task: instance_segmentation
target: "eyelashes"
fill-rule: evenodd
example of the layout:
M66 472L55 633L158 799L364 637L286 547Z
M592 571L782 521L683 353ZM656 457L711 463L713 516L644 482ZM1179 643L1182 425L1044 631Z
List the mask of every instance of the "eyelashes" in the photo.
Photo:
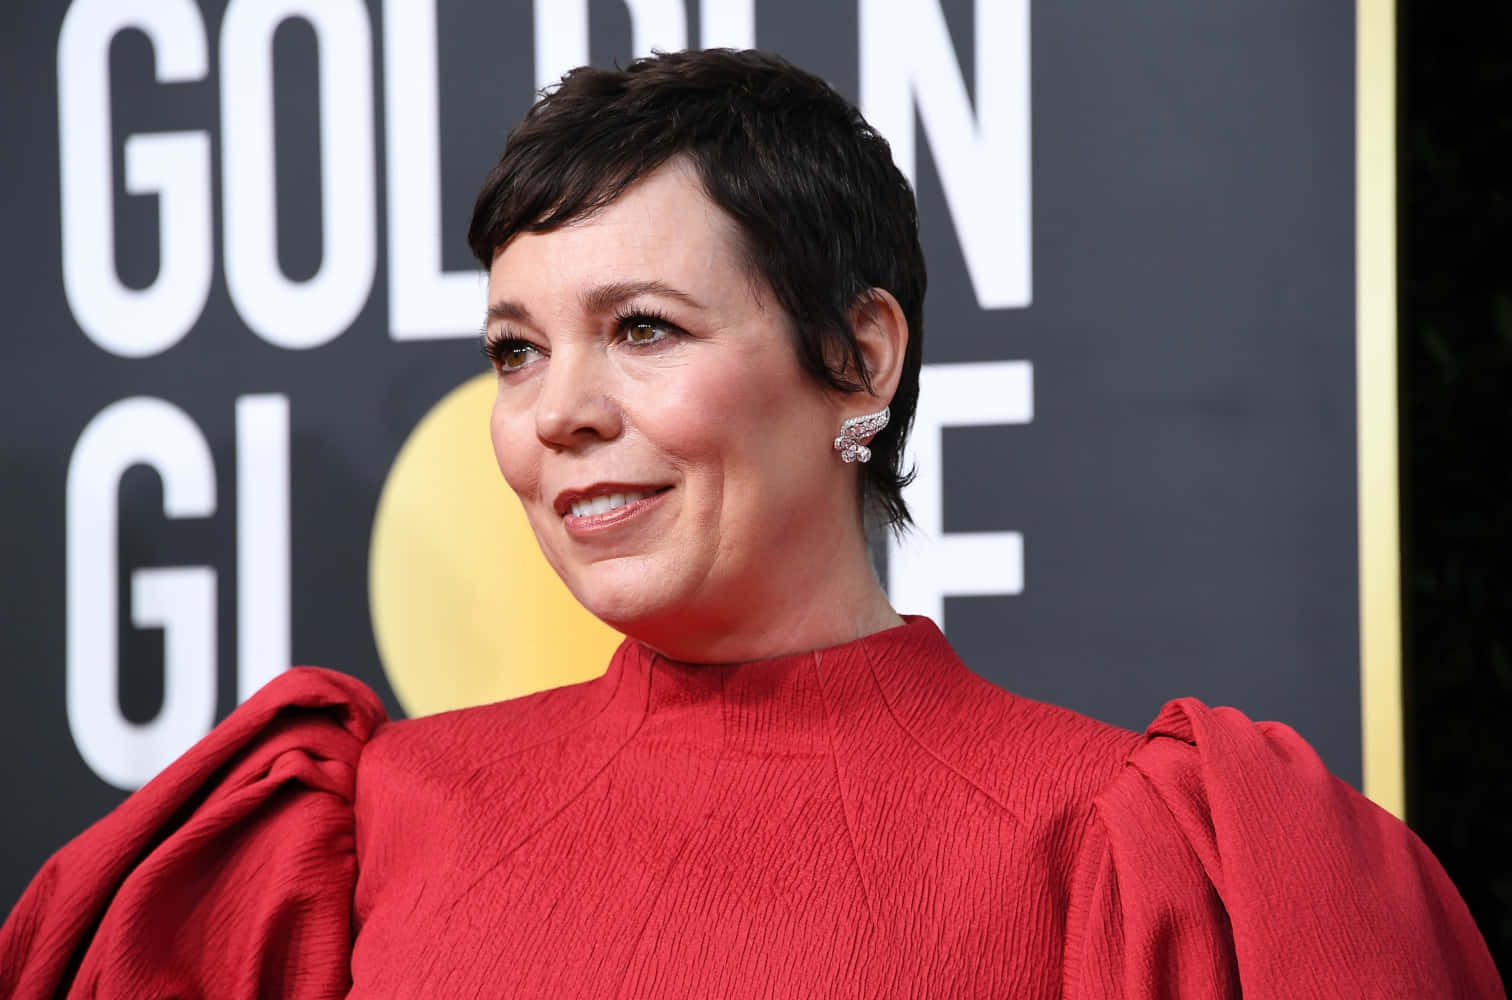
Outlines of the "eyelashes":
M515 371L528 365L528 358L531 353L540 354L540 349L532 343L521 338L505 335L493 338L486 333L482 337L481 352L498 371Z
M618 310L612 319L615 341L638 350L650 348L684 332L656 308L642 306ZM482 354L494 368L502 373L521 370L533 364L532 356L545 357L549 352L538 344L503 329L495 335L486 330L482 332L480 347Z
M654 309L646 308L637 308L615 314L615 325L618 336L625 343L637 346L647 346L660 342L673 334L681 331L662 314ZM641 334L648 331L654 334L650 339L642 339Z

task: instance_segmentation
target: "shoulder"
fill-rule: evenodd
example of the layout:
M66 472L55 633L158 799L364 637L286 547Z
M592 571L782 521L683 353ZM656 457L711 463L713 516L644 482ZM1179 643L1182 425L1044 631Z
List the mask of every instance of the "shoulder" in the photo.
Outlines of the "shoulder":
M612 680L602 677L503 701L386 723L377 731L362 757L360 776L361 783L420 780L433 777L446 780L460 772L469 772L485 763L513 756L571 733L592 721L605 709L615 692Z
M354 775L363 748L384 719L380 700L359 681L332 671L298 667L273 679L163 772L49 859L0 930L0 994L38 996L64 992L70 982L101 996L220 995L244 989L247 994L288 996L333 995L346 979L345 947L355 869L352 844ZM296 910L301 918L251 927L247 914Z
M1338 839L1362 835L1369 827L1394 836L1411 834L1395 819L1330 772L1313 748L1290 727L1278 722L1253 722L1236 708L1212 708L1191 697L1167 702L1128 758L1128 767L1100 795L1098 804L1104 822L1116 828L1130 813L1143 813L1148 802L1158 802L1169 817L1171 832L1190 844L1205 867L1222 876L1218 853L1224 845L1255 850L1254 860L1262 864L1268 854L1257 837L1264 832L1287 840L1285 833L1311 827L1313 835Z
M1207 969L1216 983L1236 976L1246 992L1278 991L1287 986L1348 995L1500 996L1484 945L1456 890L1426 847L1406 826L1329 772L1312 747L1287 725L1252 721L1233 708L1211 708L1195 699L1180 699L1164 706L1118 773L1095 798L1095 821L1078 865L1072 936L1087 946L1088 968L1108 962Z
M389 723L378 731L360 759L355 792L356 851L362 867L355 904L361 921L384 894L444 862L466 865L481 838L508 838L542 817L543 804L582 776L594 774L608 752L627 740L637 718L633 710L611 712L620 682L612 675L499 702Z
M237 731L252 728L281 714L323 713L326 717L365 741L385 721L386 715L378 696L361 681L337 671L315 667L304 666L288 669L271 680L239 707L219 728Z
M1254 722L1233 707L1212 708L1191 697L1168 702L1148 727L1120 774L1099 794L1095 808L1110 849L1130 875L1146 867L1157 871L1179 853L1188 856L1204 881L1226 901L1267 898L1303 873L1332 878L1338 873L1324 860L1332 853L1349 853L1364 845L1419 851L1422 846L1405 826L1330 772L1312 747L1290 727L1278 722Z
M386 713L377 695L359 680L337 671L311 667L296 667L283 672L258 690L200 742L132 798L151 800L184 787L214 780L216 792L223 794L246 782L269 783L283 776L308 786L335 791L349 801L356 768L366 746L386 722ZM311 768L322 772L317 780Z
M127 800L122 812L158 814L193 788L201 793L225 794L247 782L266 785L288 775L295 761L306 760L321 766L325 779L303 776L324 788L341 788L338 776L352 773L364 747L387 719L379 697L363 683L347 675L323 668L295 667L280 673L235 709L225 720Z
M1104 722L1064 707L1020 696L978 678L974 710L982 728L975 740L967 728L952 734L937 726L934 731L962 765L990 775L1006 800L1022 815L1043 811L1084 813L1098 794L1125 768L1130 756L1142 741L1140 734Z
M914 647L891 661L873 660L877 688L903 738L924 747L943 768L972 783L1022 821L1044 822L1087 812L1099 791L1120 772L1143 737L1135 733L1062 707L1019 696L986 680L966 666L929 622L927 630L916 624L917 638Z

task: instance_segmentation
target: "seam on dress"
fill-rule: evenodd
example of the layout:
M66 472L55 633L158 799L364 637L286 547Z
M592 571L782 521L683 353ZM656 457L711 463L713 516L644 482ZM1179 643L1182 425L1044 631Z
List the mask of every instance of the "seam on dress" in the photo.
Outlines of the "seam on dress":
M514 845L506 850L497 860L482 871L453 902L452 910L462 902L494 871L507 862L536 836L550 825L564 812L594 785L618 756L634 739L646 722L647 714L643 714L639 722L623 741L583 783L554 810Z
M727 755L726 709L725 694L727 675L721 673L720 750L709 776L702 803L697 811L703 815L697 826L687 834L665 871L646 909L646 916L633 944L628 952L626 962L615 990L615 995L623 995L625 984L655 912L656 907L670 880L671 873L676 870L693 841L708 825L707 809L715 791L717 774Z
M816 651L811 654L810 661L819 693L822 710L824 714L826 734L830 747L830 755L836 778L838 794L842 805L842 812L861 884L869 918L873 924L877 924L877 916L873 901L872 892L860 854L850 804L846 795L844 778L840 768L839 757L835 739L834 724L824 692L824 682L819 670L820 654Z
M617 700L621 686L624 684L624 672L622 669L615 679L614 686L601 705L586 718L526 745L486 758L477 765L479 769L507 760L560 739L592 724L602 717ZM646 713L649 709L649 685L648 683L647 703L643 708L641 723L644 723Z
M917 746L944 768L976 790L1004 811L1017 822L1022 822L1020 815L989 790L962 771L938 752L928 745L899 717L878 676L870 653L863 644L860 649L866 660L869 675L887 712L899 729L907 735Z

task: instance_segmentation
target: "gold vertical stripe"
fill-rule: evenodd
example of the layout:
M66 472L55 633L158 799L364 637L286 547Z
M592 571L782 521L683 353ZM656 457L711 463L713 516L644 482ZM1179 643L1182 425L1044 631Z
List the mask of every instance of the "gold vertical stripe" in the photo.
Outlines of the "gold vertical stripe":
M1401 662L1402 658L1400 568L1397 378L1397 309L1395 0L1357 0L1356 42L1357 180L1356 202L1357 396L1359 551L1362 679L1363 782L1366 795L1400 818L1405 807Z

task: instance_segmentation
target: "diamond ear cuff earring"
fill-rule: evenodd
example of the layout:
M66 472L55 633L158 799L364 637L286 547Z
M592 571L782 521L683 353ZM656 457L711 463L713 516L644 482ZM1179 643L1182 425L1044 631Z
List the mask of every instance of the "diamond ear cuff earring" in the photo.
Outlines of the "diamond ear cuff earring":
M845 463L866 462L871 458L871 451L862 441L872 437L886 427L890 418L890 408L885 406L880 411L847 419L841 425L840 434L833 442L834 448L841 453L840 457Z

